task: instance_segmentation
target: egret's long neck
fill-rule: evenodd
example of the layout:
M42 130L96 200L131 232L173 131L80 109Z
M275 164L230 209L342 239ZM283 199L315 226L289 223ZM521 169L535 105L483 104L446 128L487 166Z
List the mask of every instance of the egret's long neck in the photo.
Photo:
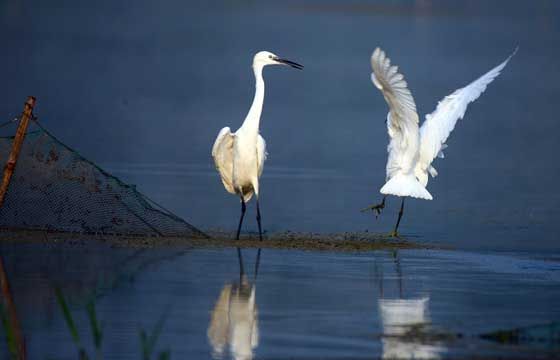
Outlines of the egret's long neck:
M255 86L256 88L253 102L246 118L245 119L241 128L248 133L257 135L259 130L259 125L264 99L265 87L264 80L262 74L263 67L259 65L253 67L256 83Z

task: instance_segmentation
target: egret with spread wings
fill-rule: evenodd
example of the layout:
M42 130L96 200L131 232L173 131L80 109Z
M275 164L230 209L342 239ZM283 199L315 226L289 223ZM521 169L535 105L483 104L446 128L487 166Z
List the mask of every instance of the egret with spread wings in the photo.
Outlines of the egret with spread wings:
M429 174L434 178L438 173L432 165L433 160L437 157L443 158L443 150L447 147L446 142L457 121L463 118L468 104L477 99L485 90L488 84L492 82L500 73L517 50L503 62L467 86L457 90L440 101L435 111L427 116L420 129L418 116L414 99L408 87L403 75L398 72L398 67L391 64L390 60L380 48L376 48L371 57L371 63L373 71L371 78L375 86L380 90L389 106L389 111L386 122L390 141L388 148L388 159L386 167L386 182L380 191L384 195L382 203L368 207L363 211L372 210L379 214L385 205L386 195L393 195L402 197L398 220L391 235L396 236L403 213L405 196L428 200L432 200L432 196L426 189Z
M224 186L227 191L240 197L241 203L241 215L237 231L236 239L239 239L240 231L246 209L246 203L252 198L253 194L256 196L257 218L260 239L262 240L261 218L258 198L259 194L259 181L267 154L265 141L259 133L259 124L263 106L265 86L262 72L265 65L286 65L302 70L302 65L279 57L272 53L265 51L261 51L254 56L252 65L256 82L256 90L252 105L242 125L236 132L232 133L229 127L225 127L219 132L212 149L212 156Z

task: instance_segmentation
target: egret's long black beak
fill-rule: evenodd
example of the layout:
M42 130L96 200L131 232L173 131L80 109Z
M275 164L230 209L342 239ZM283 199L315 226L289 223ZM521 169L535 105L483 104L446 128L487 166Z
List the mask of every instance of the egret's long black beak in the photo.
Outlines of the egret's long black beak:
M279 63L291 66L292 67L301 70L305 67L304 66L295 62L288 60L280 58L273 59Z

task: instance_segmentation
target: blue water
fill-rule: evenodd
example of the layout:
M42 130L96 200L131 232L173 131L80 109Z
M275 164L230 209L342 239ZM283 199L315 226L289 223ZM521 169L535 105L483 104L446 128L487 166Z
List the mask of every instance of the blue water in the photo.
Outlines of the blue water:
M445 159L437 159L434 165L441 174L427 185L434 201L408 200L401 229L404 234L465 249L560 251L559 193L560 169L556 164L557 135L560 131L556 106L560 74L558 70L560 23L560 4L554 1L404 1L201 1L135 2L133 7L120 1L106 0L93 3L8 0L0 2L0 80L0 112L7 120L18 114L26 95L38 96L36 115L53 134L88 158L100 164L200 228L236 229L240 203L224 190L211 162L210 149L219 130L226 125L236 130L248 112L254 89L250 60L256 51L266 49L306 65L305 71L274 67L265 69L267 89L261 129L270 153L261 182L261 204L264 228L269 231L301 231L330 232L361 231L388 232L396 222L399 200L391 199L385 212L378 221L358 210L380 200L379 190L385 180L387 103L369 81L369 57L376 46L382 46L406 76L421 116L434 110L438 100L499 64L519 45L519 50L505 70L470 108L449 139ZM253 206L249 207L247 230L256 230Z
M166 318L158 345L158 350L170 349L173 358L191 359L226 358L286 359L295 358L379 358L397 354L403 358L465 358L473 356L540 358L559 352L558 346L544 346L537 342L518 345L502 345L481 339L480 335L495 331L544 324L560 320L560 261L536 254L512 253L480 253L433 250L413 250L359 254L321 253L295 251L261 250L257 275L255 271L257 249L241 251L245 274L241 275L236 248L215 250L195 249L182 251L110 249L104 246L77 247L4 245L3 250L26 335L31 358L75 358L77 352L54 296L54 286L60 287L71 305L83 344L92 351L91 335L84 305L93 297L103 329L103 352L106 359L136 359L140 357L139 329L151 331L162 316ZM229 296L227 301L219 301L220 295ZM208 334L213 321L214 331Z

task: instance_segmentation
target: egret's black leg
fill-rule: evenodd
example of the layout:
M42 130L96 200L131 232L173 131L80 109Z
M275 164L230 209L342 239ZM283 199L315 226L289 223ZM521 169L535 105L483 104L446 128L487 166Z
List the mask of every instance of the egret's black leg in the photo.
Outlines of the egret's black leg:
M402 300L403 296L403 290L402 271L400 262L400 258L397 250L393 250L393 258L395 263L396 271L399 287L399 296Z
M239 265L240 273L240 284L241 282L243 277L245 273L244 271L244 267L242 255L241 250L240 248L237 248L237 252Z
M238 227L236 236L236 240L239 240L241 228L242 224L246 209L246 205L243 198L241 198L241 215Z
M386 194L383 198L381 203L374 205L368 207L361 210L363 212L365 212L371 210L375 212L376 212L376 217L380 215L382 210L383 210L385 206L386 196L387 198Z
M259 203L258 197L257 196L256 202L257 210L257 214L256 219L257 219L259 234L259 238L261 242L262 240L262 232L261 221L261 217Z
M403 196L400 209L398 216L398 219L394 229L391 235L395 237L399 236L398 235L398 228L403 214L404 208L404 203L405 199Z
M254 282L256 283L260 263L261 249L262 248L259 248L257 254L255 265L254 274Z

